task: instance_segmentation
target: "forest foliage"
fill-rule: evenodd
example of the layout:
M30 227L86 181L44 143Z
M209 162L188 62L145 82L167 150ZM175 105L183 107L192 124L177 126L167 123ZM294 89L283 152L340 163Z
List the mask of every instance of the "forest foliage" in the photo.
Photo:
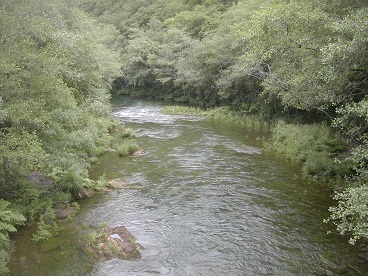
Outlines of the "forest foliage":
M366 0L233 0L148 0L42 0L36 1L0 0L0 193L1 197L0 228L1 242L8 240L9 224L22 224L23 218L36 219L53 204L49 197L43 198L45 193L56 190L57 201L68 201L90 182L87 172L91 159L106 143L104 135L114 124L109 107L109 91L188 103L205 108L223 106L230 112L261 116L266 120L278 120L270 143L288 153L294 140L303 137L303 147L297 143L292 146L302 154L291 156L306 164L306 173L342 175L349 178L349 187L336 193L337 207L331 207L331 220L341 234L352 234L352 242L368 236L366 205L368 181L368 6ZM0 260L6 260L5 256L0 249ZM307 146L314 150L302 152ZM322 165L328 169L321 172Z
M9 242L9 232L15 231L14 226L26 220L42 219L43 213L60 200L65 191L66 202L80 190L88 176L87 169L96 150L103 142L102 137L113 125L109 103L109 95L112 81L120 75L119 55L114 49L118 32L114 26L100 23L77 7L76 0L63 1L46 0L34 1L6 0L0 2L0 198L0 274L6 273L6 259Z

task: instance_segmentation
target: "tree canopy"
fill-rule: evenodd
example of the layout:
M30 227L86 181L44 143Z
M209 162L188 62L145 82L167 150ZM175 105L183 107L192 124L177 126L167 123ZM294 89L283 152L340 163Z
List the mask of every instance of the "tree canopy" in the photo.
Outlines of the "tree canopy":
M54 175L56 179L70 173L86 177L90 159L100 142L100 138L113 123L109 103L109 94L112 82L120 73L119 55L114 49L118 32L113 25L99 23L79 8L76 1L71 0L63 1L46 0L36 1L0 0L0 192L1 198L0 223L9 223L0 228L1 243L7 244L5 232L15 230L10 225L17 224L22 216L15 211L8 210L9 201L29 219L32 219L31 208L41 194L26 180L28 175L36 172L43 176ZM6 269L3 265L5 247L1 246L0 253L0 275ZM56 189L63 188L58 186L60 182L56 181Z

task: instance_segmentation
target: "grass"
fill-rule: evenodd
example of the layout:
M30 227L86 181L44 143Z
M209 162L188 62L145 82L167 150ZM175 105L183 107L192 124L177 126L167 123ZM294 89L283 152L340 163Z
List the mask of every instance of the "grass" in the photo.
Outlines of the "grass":
M273 151L277 152L283 155L291 161L295 163L301 163L303 167L303 171L305 175L311 175L324 177L337 176L337 175L344 176L349 175L351 169L350 163L343 158L343 154L347 149L347 145L343 140L338 133L334 132L329 126L322 124L303 125L297 124L287 124L280 120L272 129L272 136L265 144L267 149Z
M63 191L68 192L75 197L84 189L84 180L82 176L78 173L70 170L71 171L64 172L60 175L62 176L57 177L56 182L57 186Z
M242 127L255 129L259 129L268 128L269 124L263 119L259 116L237 112L232 110L228 107L221 107L204 110L196 107L184 106L174 106L165 106L161 111L165 114L185 115L190 116L198 116L203 117L207 120L217 121L216 122L236 125Z
M205 111L199 108L195 107L186 106L174 105L170 105L163 107L161 110L161 112L165 114L180 115L201 116L203 116L205 115Z
M129 128L126 128L122 130L122 132L121 136L125 138L135 138L136 136L136 135L133 129Z
M234 111L227 107L219 107L206 111L205 118L209 120L213 120L222 123L231 124L246 128L256 129L260 129L269 128L269 123L268 123L258 115L247 114Z

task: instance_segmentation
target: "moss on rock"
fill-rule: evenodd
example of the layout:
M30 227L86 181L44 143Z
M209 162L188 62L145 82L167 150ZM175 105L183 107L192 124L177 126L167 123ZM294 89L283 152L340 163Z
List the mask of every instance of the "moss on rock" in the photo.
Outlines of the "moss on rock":
M117 258L126 260L129 259L137 259L141 258L140 250L144 248L140 244L136 242L135 238L124 226L112 227L114 228L107 227L102 229L97 233L90 233L91 240L86 244L85 249L88 254L92 257L102 260L112 259Z

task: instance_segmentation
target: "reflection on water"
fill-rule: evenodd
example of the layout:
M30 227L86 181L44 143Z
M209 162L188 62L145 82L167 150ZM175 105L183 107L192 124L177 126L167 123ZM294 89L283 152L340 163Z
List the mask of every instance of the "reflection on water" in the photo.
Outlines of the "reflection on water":
M116 99L113 113L127 126L136 130L138 143L144 148L146 155L133 158L121 158L113 153L105 154L91 172L96 177L104 173L110 178L123 177L130 183L124 189L85 202L81 212L67 227L62 238L63 246L47 252L48 258L34 245L27 249L21 246L28 232L21 233L16 241L19 246L14 254L12 272L16 275L366 275L368 268L363 253L358 251L358 246L349 246L347 240L335 235L326 235L330 227L321 221L328 216L326 209L333 203L322 184L302 182L299 169L263 154L252 137L263 134L246 133L243 129L213 124L198 119L160 114L160 103L121 97ZM112 260L89 264L75 245L78 237L89 228L97 226L104 222L111 226L125 225L144 247L142 259L137 261ZM26 268L27 273L21 273L21 267ZM59 258L60 252L64 252L65 257Z

